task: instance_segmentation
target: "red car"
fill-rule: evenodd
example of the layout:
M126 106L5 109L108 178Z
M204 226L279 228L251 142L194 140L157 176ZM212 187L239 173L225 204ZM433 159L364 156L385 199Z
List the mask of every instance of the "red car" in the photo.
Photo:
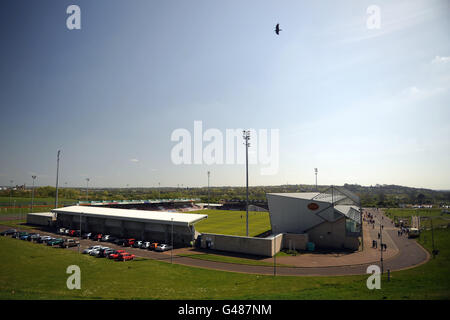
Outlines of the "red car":
M123 254L127 254L129 253L125 252L125 250L117 250L116 252L109 255L108 258L111 259L116 259L120 256L119 255Z
M96 234L94 238L92 239L95 241L99 241L100 243L100 241L103 236L103 234Z
M132 239L126 239L124 243L124 246L131 246L135 243L136 239L130 238Z
M121 261L127 261L132 260L136 257L135 256L134 254L126 253L127 252L120 254L119 255L116 259L116 260Z

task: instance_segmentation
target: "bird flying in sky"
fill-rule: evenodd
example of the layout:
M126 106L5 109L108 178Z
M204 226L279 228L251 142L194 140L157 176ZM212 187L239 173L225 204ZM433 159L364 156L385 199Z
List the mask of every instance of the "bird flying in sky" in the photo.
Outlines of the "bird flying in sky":
M278 36L279 34L279 32L283 30L281 29L280 28L279 23L278 23L275 28L275 32Z

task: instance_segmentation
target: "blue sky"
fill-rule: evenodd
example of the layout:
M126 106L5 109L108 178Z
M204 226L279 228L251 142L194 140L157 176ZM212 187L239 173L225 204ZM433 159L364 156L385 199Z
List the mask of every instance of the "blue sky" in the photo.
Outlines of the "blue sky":
M195 1L27 1L7 0L0 3L0 31L2 38L0 85L1 124L0 129L0 185L31 183L31 174L37 174L37 185L54 185L56 172L56 151L61 148L60 181L70 186L83 186L88 176L93 187L156 186L203 186L207 184L206 171L211 170L211 185L245 185L245 169L244 165L174 165L170 156L175 143L169 138L175 129L184 128L192 132L195 119L202 121L204 129L216 128L222 131L239 128L279 129L279 169L276 175L260 175L260 165L250 165L250 185L314 183L314 167L319 168L319 184L394 184L450 190L450 40L450 1ZM81 8L81 30L68 30L66 8L75 3ZM381 11L380 29L368 29L366 23L369 16L366 11L370 5L377 5ZM278 22L283 30L279 36L272 31Z

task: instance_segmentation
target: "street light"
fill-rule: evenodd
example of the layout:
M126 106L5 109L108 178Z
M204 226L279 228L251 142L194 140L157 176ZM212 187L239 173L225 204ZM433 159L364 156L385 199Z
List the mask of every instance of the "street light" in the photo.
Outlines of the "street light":
M59 166L60 154L60 150L58 150L57 155L57 166L56 183L56 188L55 205L56 210L58 207L58 187L59 171Z
M317 183L317 179L318 169L317 168L313 169L315 170L315 177L316 187L316 191L318 191Z
M12 197L13 183L15 181L11 180L10 181L11 186L10 191L10 201L9 205L11 208L12 201Z
M272 229L273 229L272 231L274 238L274 276L276 276L276 236L274 232L275 226L273 226Z
M243 139L245 140L244 144L246 147L246 235L248 238L249 234L248 215L249 198L248 183L248 149L250 146L249 139L250 141L250 131L248 130L243 130Z
M171 263L173 263L173 247L174 243L173 242L173 218L171 218L171 247L172 245L171 252Z
M35 175L32 176L33 181L32 186L32 198L31 207L30 214L33 210L34 200L34 190L35 180L37 176Z
M210 205L210 171L207 172L208 180L208 209Z
M91 180L88 178L86 178L86 185L87 183L86 190L86 201L88 201L88 182Z

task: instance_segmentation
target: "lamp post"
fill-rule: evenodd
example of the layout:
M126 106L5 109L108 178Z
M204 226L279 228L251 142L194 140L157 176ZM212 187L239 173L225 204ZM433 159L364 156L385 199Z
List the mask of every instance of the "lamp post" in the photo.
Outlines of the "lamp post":
M33 210L34 200L34 187L35 183L36 175L33 175L32 177L33 181L32 186L32 198L31 207L30 214Z
M86 201L88 201L88 184L90 180L89 178L86 178Z
M161 199L160 188L160 182L158 182L158 198Z
M313 169L315 170L315 178L316 190L318 193L317 179L318 169L317 168Z
M13 183L15 181L11 180L10 181L11 186L10 191L10 201L9 205L11 208L12 201L12 197Z
M274 231L275 227L276 226L273 226L273 230L271 231L273 231L274 241L274 276L276 276L276 236Z
M58 207L58 187L59 171L59 166L60 154L60 150L58 150L57 155L57 166L56 183L56 188L55 205L56 210Z
M380 220L380 251L381 255L380 259L381 267L381 273L382 275L384 271L383 262L383 248L382 243L383 245L382 236L382 225Z
M207 172L208 180L208 209L210 205L210 171Z
M250 146L249 139L250 141L250 131L248 130L243 130L243 138L245 141L244 143L246 147L246 235L248 238L249 234L248 215L249 198L248 183L248 149Z
M174 246L173 239L173 218L171 218L171 248L172 246L171 251L171 263L173 263L173 244Z

